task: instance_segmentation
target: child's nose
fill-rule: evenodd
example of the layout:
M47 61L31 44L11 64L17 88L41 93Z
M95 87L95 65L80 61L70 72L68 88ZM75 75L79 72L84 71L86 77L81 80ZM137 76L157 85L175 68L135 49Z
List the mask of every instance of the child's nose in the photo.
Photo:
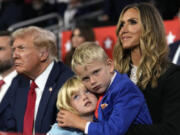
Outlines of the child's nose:
M90 77L91 86L92 84L93 86L96 82L96 81L95 77Z
M89 98L87 96L86 94L83 94L83 101Z

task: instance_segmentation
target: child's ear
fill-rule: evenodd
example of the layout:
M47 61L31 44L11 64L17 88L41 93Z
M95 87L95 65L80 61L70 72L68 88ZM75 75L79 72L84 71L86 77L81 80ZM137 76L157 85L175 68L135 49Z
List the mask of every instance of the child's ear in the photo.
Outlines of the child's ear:
M111 73L112 72L113 74L114 70L114 63L112 59L108 58L107 61L107 65L109 68Z

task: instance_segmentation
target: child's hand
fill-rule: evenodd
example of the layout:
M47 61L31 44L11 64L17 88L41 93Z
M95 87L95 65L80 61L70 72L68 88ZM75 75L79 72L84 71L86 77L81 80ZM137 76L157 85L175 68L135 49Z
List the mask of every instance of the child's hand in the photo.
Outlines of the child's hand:
M73 123L75 122L73 117L76 117L76 115L68 111L61 109L57 115L57 117L58 125L62 127L73 127L74 124Z
M59 126L62 127L70 127L77 128L83 131L85 130L86 123L88 122L88 121L84 119L77 115L65 110L61 109L58 113L57 115L57 119L56 119L58 123Z

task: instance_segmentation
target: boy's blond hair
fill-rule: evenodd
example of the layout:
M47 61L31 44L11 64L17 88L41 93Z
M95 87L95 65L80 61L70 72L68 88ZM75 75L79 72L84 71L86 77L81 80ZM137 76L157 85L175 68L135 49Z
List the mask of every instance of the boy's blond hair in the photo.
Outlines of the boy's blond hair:
M73 94L77 92L82 88L85 87L82 83L80 79L76 76L72 76L74 77L69 78L64 84L59 91L58 96L57 103L56 103L58 111L60 109L64 109L74 113L79 114L71 105L70 101Z
M95 43L96 42L85 42L83 43L76 48L72 58L71 67L72 65L72 70L75 71L75 67L78 65L83 66L94 61L95 60L103 61L105 62L108 58L108 57L103 48Z

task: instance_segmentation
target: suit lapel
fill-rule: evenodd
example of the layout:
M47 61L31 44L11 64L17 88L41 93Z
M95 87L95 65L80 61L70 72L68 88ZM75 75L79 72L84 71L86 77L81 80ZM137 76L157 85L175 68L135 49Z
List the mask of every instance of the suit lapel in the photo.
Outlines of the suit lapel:
M38 131L42 128L41 127L40 125L44 125L42 124L44 117L44 115L48 108L47 109L48 105L49 101L50 101L51 95L54 91L56 87L56 79L58 76L59 71L57 70L59 70L57 66L57 63L54 63L53 69L52 69L50 74L46 83L45 90L44 88L43 94L41 98L37 114L36 119L35 126L35 130Z
M13 96L15 92L15 88L17 85L17 81L16 83L17 77L17 75L12 81L11 85L10 86L7 91L7 92L4 97L0 104L0 113L1 115L2 111L4 111L5 108L9 105L12 100Z
M17 90L16 88L17 92L15 102L15 106L14 106L16 118L18 119L16 119L17 123L17 128L18 132L22 132L23 130L23 126L24 116L26 108L28 93L30 87L30 83L29 79L25 80L25 78L24 78L19 86Z
M110 104L111 100L109 99L111 94L113 90L116 85L114 84L118 84L117 80L118 82L119 78L120 77L118 72L116 72L116 75L112 83L109 87L107 91L106 89L106 91L103 98L100 103L100 105L98 109L98 118L99 120L103 120L105 116L104 117L103 110L104 109L106 108L102 108L101 105L104 104L108 104L106 105Z
M0 115L10 103L10 101L12 98L13 93L13 89L9 88L3 99L0 104Z

